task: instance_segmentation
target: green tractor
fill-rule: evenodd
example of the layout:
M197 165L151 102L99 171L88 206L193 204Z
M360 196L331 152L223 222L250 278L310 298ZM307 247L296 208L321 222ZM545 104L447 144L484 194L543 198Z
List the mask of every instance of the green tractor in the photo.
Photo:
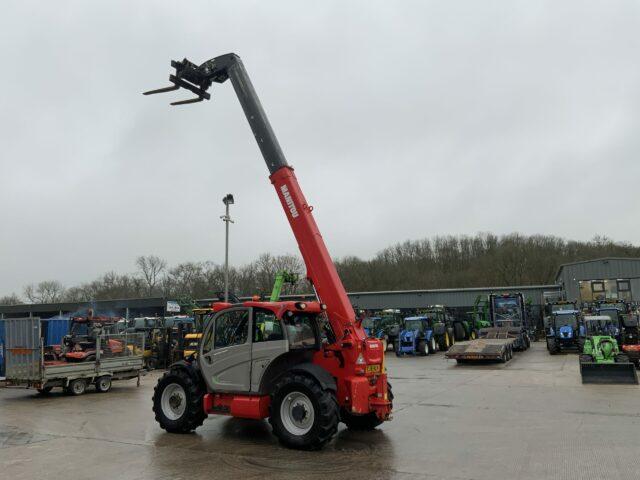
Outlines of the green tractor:
M584 316L585 336L583 351L579 358L582 383L595 384L639 384L635 366L630 360L628 355L621 353L615 335L616 327L608 316Z

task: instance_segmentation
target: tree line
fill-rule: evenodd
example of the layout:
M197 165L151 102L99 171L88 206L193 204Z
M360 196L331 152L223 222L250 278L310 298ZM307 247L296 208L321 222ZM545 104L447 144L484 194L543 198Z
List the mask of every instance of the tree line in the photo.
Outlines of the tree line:
M565 263L603 257L640 257L640 247L599 236L588 242L569 240L547 235L524 235L516 233L500 236L488 232L474 235L440 236L403 242L386 248L368 260L350 256L335 261L338 271L347 291L364 291L476 287L541 284L553 284L558 266ZM191 299L216 297L224 288L224 266L209 261L184 263L171 267L157 255L137 257L135 272L130 274L107 272L91 282L69 287L54 279L25 286L22 295L14 294L0 297L0 304L75 302L160 296L171 298ZM269 295L277 272L283 270L296 273L300 279L296 284L284 286L283 293L308 293L312 289L304 277L304 264L299 256L262 254L258 259L243 266L229 268L230 291L239 296Z

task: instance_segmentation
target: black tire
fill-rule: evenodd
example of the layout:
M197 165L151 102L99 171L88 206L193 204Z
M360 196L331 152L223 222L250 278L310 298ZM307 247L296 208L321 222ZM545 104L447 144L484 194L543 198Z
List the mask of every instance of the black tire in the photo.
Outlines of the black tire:
M457 322L453 324L454 332L454 336L456 341L462 341L466 339L466 333L464 327L461 323Z
M203 409L203 400L205 389L202 383L193 379L187 372L181 369L172 369L162 376L154 388L153 403L153 409L156 420L163 429L171 433L190 433L203 424L204 420L207 416ZM173 415L171 411L163 412L163 395L168 387L175 390L179 408L182 401L179 388L181 386L185 404L184 411L179 415ZM169 398L165 400L170 404L173 401Z
M507 349L506 349L502 351L500 358L500 362L502 363L506 363L508 360L508 358Z
M111 378L110 376L106 375L104 376L98 377L95 382L95 388L98 393L106 393L110 390L112 385Z
M507 351L507 361L510 361L513 357L513 352L511 348L508 348Z
M423 356L427 356L429 351L427 343L423 340L419 340L417 346L417 351L418 355Z
M76 396L82 395L86 392L87 382L85 379L75 379L70 381L68 386L65 389L66 392L71 395Z
M385 421L379 419L373 412L366 415L355 415L341 408L341 420L350 430L367 431L373 430ZM387 382L388 390L388 398L392 403L394 398L392 390L391 384Z
M397 357L401 357L399 341L396 341L394 346L394 350Z
M629 356L625 354L617 354L614 359L615 361L615 363L631 363L630 360Z
M438 350L438 344L433 336L429 341L428 346L429 350L429 354L435 354Z
M528 334L525 334L524 336L524 340L525 350L529 349L531 344L530 338L529 338Z
M53 387L51 386L45 386L45 387L37 389L37 392L41 395L47 395L52 391Z
M290 448L304 450L318 450L331 440L337 432L340 414L334 391L322 388L314 378L298 373L290 372L283 375L275 386L271 395L271 403L269 420L274 434L283 445ZM304 418L298 419L292 418L296 413L295 408L306 417L309 413L313 414L313 421L309 427L299 427L291 422L303 422ZM282 411L287 409L287 402L292 402L291 397L298 395L298 403L292 406L290 414L285 412L285 419ZM311 413L307 408L314 408ZM299 432L291 431L299 428Z
M447 332L449 340L449 346L453 346L456 342L455 333L453 328L449 328L448 330L447 328Z
M559 352L558 351L555 340L551 340L547 339L547 349L551 355L554 355Z
M156 369L158 365L158 361L157 357L152 356L152 357L147 358L146 362L146 366L147 370L154 370Z

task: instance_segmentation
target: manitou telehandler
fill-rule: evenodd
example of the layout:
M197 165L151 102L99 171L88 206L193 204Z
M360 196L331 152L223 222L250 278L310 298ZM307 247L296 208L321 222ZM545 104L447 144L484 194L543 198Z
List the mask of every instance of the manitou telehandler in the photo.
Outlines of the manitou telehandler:
M335 435L340 420L352 429L373 429L390 418L393 397L383 363L384 357L380 340L367 337L355 314L312 214L313 209L305 199L292 168L287 162L240 58L234 54L227 54L212 59L198 66L185 59L170 62L177 72L169 77L173 85L146 94L166 92L184 88L194 93L196 98L171 103L175 105L198 102L211 97L207 91L213 82L220 83L230 80L270 172L270 177L305 262L308 278L317 292L317 302L272 302L250 301L235 304L223 302L213 304L214 313L207 319L197 357L176 362L158 382L154 392L153 409L160 426L170 432L183 433L192 431L202 424L208 414L220 414L252 419L269 418L274 433L285 446L302 449L319 449Z

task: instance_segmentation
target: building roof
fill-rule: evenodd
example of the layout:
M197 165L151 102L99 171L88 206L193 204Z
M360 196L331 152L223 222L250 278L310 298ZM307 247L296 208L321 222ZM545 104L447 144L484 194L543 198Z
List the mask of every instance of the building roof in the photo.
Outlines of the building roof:
M603 257L601 258L592 259L586 260L573 262L562 264L558 267L555 278L557 280L563 268L567 266L571 266L581 264L600 262L609 261L640 261L640 258L634 257Z

